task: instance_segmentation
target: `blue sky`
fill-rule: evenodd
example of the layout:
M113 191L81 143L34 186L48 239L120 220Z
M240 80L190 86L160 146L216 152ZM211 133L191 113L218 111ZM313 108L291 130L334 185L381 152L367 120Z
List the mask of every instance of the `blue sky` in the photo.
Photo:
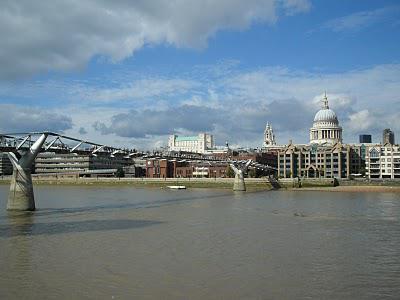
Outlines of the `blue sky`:
M265 122L272 122L278 142L285 143L290 139L300 143L308 141L308 130L325 89L344 129L344 142L355 142L359 133L372 133L374 141L380 141L382 128L390 127L400 135L400 1L348 1L276 0L162 1L43 1L36 3L21 0L7 3L0 10L0 35L2 42L0 53L0 132L46 130L58 131L78 137L111 144L146 149L166 145L168 133L193 134L206 131L214 134L218 144L228 143L239 146L261 146Z

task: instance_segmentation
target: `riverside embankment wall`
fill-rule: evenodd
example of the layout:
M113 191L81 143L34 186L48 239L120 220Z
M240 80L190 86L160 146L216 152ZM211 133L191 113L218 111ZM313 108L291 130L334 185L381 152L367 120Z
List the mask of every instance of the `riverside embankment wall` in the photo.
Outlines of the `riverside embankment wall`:
M33 176L33 180L34 184L76 185L132 185L154 187L162 187L172 185L183 185L187 187L199 187L222 188L233 188L234 178L117 178L97 177L93 178L87 177L65 176ZM246 188L253 188L269 189L276 188L299 188L303 186L309 187L314 186L320 187L325 186L334 186L334 181L322 179L313 180L293 178L279 179L279 181L271 181L267 178L245 178ZM9 183L10 178L7 176L0 178L0 183Z
M337 181L340 186L396 186L400 187L400 180L396 179L393 180L389 179L373 179L369 180L363 179L357 179L349 180L341 179Z

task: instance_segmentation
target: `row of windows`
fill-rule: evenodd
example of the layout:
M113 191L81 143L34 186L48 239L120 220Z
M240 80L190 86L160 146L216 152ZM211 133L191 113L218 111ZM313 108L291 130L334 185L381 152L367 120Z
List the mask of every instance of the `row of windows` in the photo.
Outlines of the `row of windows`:
M308 157L313 156L320 157L324 157L324 154L327 157L331 157L331 154L329 153L326 154L322 153L317 153L313 154L307 153L301 153L300 156L303 157ZM280 157L285 157L286 155L286 158L290 158L291 155L298 156L300 155L298 154L294 153L296 154L279 154ZM336 157L340 154L338 153L332 153L333 156ZM342 156L345 156L346 154L346 152L341 152Z
M391 158L387 158L386 160L387 162L391 162ZM385 158L382 158L381 161L384 162L385 162Z

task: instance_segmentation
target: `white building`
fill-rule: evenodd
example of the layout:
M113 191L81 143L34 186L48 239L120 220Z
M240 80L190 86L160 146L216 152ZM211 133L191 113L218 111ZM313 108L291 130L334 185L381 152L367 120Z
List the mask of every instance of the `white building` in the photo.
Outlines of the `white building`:
M400 145L395 145L386 144L382 145L371 146L367 147L366 156L366 174L368 178L393 179L400 178Z
M266 127L264 133L264 146L267 147L276 145L275 136L272 127L268 122L266 125Z
M169 138L168 145L169 151L181 151L199 153L206 153L210 150L215 148L214 140L213 135L202 133L197 136L185 136L171 135Z
M335 112L329 108L328 99L325 92L322 109L317 112L314 118L313 126L310 130L310 144L324 144L333 145L339 142L342 143L342 127L339 126L339 122Z

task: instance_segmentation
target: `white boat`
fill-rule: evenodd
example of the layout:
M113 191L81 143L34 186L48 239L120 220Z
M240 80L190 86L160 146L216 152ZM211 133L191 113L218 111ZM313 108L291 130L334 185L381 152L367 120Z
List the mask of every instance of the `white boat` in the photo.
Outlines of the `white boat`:
M176 185L172 186L167 186L168 188L173 189L179 189L177 190L182 189L186 189L186 186L181 186Z

